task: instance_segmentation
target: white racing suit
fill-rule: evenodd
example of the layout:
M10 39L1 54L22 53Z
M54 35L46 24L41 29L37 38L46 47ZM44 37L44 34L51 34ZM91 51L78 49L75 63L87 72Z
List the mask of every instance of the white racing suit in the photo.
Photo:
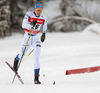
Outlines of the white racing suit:
M21 59L22 55L28 39L31 32L32 27L30 23L35 20L37 20L37 22L33 30L27 46L25 50L24 54L24 56L31 45L32 45L34 49L34 63L35 61L34 65L35 73L33 74L38 75L39 75L40 65L40 59L41 45L41 38L39 34L41 25L43 24L43 33L46 33L47 27L47 22L46 17L41 15L39 16L36 15L35 12L27 12L25 16L22 24L22 28L26 29L25 30L25 32L23 40L21 46L20 53L16 56L16 60L17 60Z

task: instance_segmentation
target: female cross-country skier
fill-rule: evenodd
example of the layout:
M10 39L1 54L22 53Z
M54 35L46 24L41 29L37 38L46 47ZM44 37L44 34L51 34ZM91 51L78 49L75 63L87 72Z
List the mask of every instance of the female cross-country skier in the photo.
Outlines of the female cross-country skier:
M41 14L43 10L43 3L41 2L39 2L35 4L35 8L34 11L30 11L26 13L24 19L23 18L22 29L23 27L25 32L24 36L21 46L21 48L19 54L15 57L13 67L15 71L17 71L18 65L19 60L20 60L23 55L23 50L25 49L24 56L31 45L32 45L34 49L34 60L35 58L34 63L35 61L34 68L34 84L41 84L41 82L39 80L40 62L40 58L41 46L41 42L44 42L47 28L47 21L46 16L42 15ZM43 30L41 38L39 34L41 26L43 23ZM30 38L27 47L26 44L28 40L28 39L30 35ZM26 45L26 50L25 47ZM33 27L35 28L32 28Z

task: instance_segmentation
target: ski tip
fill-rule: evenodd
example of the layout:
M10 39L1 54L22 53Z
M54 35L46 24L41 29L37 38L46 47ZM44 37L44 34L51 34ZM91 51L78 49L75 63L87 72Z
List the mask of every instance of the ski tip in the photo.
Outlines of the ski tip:
M13 83L10 84L13 85Z
M4 63L9 63L7 61Z

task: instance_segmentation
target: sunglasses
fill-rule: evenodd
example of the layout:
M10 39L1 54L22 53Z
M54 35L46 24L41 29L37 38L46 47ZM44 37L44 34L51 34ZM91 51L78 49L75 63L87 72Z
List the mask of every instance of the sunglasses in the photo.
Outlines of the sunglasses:
M37 11L40 12L38 11L42 12L42 10L40 9L36 9L36 11Z

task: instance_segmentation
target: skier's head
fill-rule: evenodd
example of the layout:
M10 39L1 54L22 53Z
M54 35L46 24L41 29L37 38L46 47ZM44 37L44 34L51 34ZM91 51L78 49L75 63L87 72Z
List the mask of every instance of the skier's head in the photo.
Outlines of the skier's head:
M35 12L37 16L38 14L38 16L42 13L43 7L43 3L41 2L37 3L35 5Z

